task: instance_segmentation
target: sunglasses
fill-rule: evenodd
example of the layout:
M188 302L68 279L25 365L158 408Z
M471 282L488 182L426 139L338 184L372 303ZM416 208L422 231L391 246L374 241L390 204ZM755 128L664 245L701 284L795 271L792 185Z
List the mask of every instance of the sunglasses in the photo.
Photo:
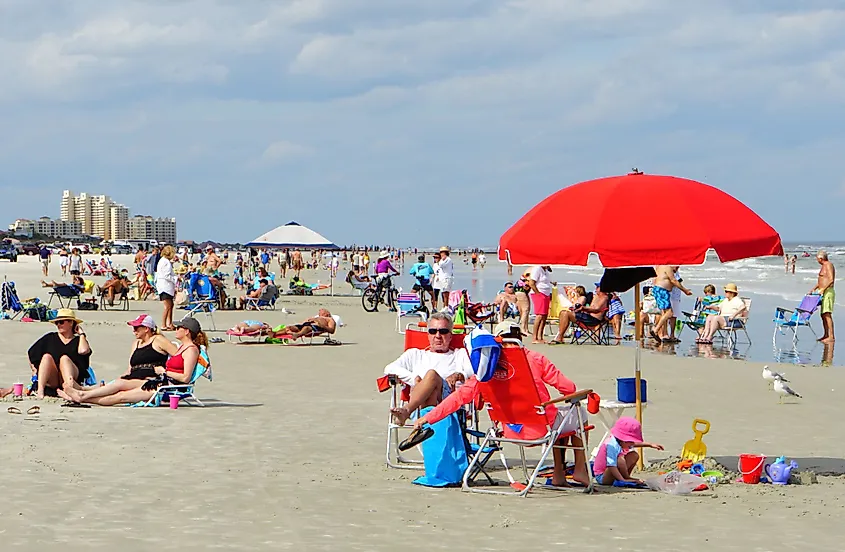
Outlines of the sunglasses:
M448 328L428 328L428 334L430 335L434 335L439 333L441 335L447 335L451 333L451 330Z
M73 323L73 321L71 320L60 320L56 322L56 325L61 325L67 323Z

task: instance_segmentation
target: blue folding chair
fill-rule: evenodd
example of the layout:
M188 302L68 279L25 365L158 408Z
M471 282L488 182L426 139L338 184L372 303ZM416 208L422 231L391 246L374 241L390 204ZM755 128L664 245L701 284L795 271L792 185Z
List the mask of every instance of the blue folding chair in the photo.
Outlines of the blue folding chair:
M192 317L198 313L206 314L211 321L210 328L216 331L216 326L213 317L213 312L217 309L219 302L218 290L212 284L208 276L197 273L193 273L189 276L185 290L188 296L189 300L188 304L183 308L189 311L182 319Z
M77 302L77 308L79 305L83 290L83 289L75 285L63 285L54 287L50 293L50 298L47 305L48 309L54 298L58 299L61 308L69 308L74 298Z
M161 406L162 401L168 402L170 396L177 396L188 403L194 402L200 407L205 406L195 394L195 388L197 380L203 376L212 382L212 372L210 359L207 350L205 346L201 346L198 361L195 367L191 378L188 383L176 383L159 387L156 392L148 401L144 401L137 403L131 406L144 407L150 406L155 407Z
M813 313L820 307L822 296L819 294L809 294L804 296L799 306L792 310L780 307L777 307L773 320L775 324L773 335L773 343L775 343L778 332L785 336L785 329L792 331L792 339L793 345L797 343L798 339L798 329L802 327L807 327L815 337L817 335L810 324Z

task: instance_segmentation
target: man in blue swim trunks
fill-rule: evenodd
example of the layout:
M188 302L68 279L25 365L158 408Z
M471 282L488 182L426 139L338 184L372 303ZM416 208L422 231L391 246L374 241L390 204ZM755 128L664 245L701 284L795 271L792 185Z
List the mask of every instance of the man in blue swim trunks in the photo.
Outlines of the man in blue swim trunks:
M652 294L655 300L656 307L660 309L661 313L655 323L651 332L651 337L660 342L667 338L667 332L666 323L673 315L673 311L671 303L671 293L674 288L678 288L689 297L693 293L681 284L675 276L678 266L660 265L655 267L656 276L654 285L652 288Z

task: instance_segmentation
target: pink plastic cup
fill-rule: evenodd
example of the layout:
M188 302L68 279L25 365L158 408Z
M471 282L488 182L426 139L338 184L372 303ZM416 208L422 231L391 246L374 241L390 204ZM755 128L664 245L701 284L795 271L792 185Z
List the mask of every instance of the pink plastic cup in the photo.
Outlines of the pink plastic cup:
M180 397L176 395L170 395L169 398L169 404L171 409L177 409L180 399Z
M24 387L23 383L14 383L13 386L13 393L15 397L21 397L23 394L23 387Z

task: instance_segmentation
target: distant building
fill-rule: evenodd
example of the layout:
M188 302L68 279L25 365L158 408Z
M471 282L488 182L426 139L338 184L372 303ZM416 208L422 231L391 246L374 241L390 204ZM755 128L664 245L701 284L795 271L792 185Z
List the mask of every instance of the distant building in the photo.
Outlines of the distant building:
M154 218L151 216L137 215L128 219L126 225L126 230L127 234L126 239L131 240L154 240L162 244L177 244L176 222L176 218Z
M126 222L128 218L129 210L125 205L115 203L108 195L91 195L87 193L81 193L76 197L71 190L63 190L60 209L60 220L68 222L79 222L84 234L98 236L106 240L126 239Z
M24 219L18 219L8 227L13 234L20 236L32 237L34 234L38 234L60 238L78 238L83 234L82 229L82 225L76 221L66 221L59 219L54 220L47 217L42 217L36 220Z

